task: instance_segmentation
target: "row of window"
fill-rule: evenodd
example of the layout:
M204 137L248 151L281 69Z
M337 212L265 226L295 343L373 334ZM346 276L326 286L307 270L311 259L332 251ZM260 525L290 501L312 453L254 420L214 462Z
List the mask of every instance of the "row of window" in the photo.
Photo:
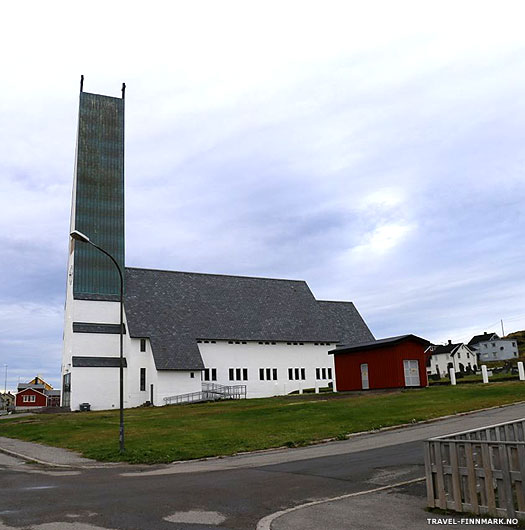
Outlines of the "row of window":
M277 368L260 368L259 371L259 379L263 381L266 380L277 380Z
M228 372L230 381L248 381L248 368L229 368ZM259 380L264 381L278 381L278 368L259 368ZM306 380L306 369L303 367L288 368L288 380ZM201 373L202 380L207 381L217 381L217 368L205 368ZM316 380L321 380L332 379L332 368L316 368ZM140 391L146 391L146 368L140 368ZM27 397L35 397L33 396L24 396L24 402ZM194 378L194 372L191 372L191 377Z
M24 395L23 398L23 402L26 403L31 403L36 402L36 396L34 395Z
M332 378L332 368L316 368L316 379L319 380L323 380L327 379L331 380Z
M141 337L140 342L140 352L146 352L146 339ZM274 341L258 341L258 344L263 345L275 345L278 343ZM227 344L247 344L246 341L229 340ZM217 342L214 340L203 340L199 339L196 343L203 343L207 344L210 343L214 344ZM314 345L317 346L330 346L330 343L324 342L315 342ZM304 342L287 342L287 345L304 345Z
M229 381L248 381L248 368L229 368ZM259 368L259 380L264 381L278 381L278 368ZM306 369L303 367L297 367L293 368L288 368L288 378L290 381L297 380L306 380ZM316 368L316 380L332 380L332 367L327 368ZM217 381L217 368L208 368L203 371L203 380L208 381Z

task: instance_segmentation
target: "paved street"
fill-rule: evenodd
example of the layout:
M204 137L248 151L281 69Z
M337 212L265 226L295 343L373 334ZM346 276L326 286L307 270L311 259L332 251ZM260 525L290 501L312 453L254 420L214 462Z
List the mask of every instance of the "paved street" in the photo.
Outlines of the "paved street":
M525 416L525 405L518 405L387 432L359 436L349 440L298 449L280 450L220 459L163 466L115 466L92 468L64 469L26 463L6 455L0 455L0 530L27 528L42 530L91 530L95 528L136 530L159 529L203 530L217 527L242 530L255 529L260 520L276 512L315 500L332 498L403 482L424 476L422 441L427 437L500 422ZM305 530L324 526L329 529L367 528L363 521L370 520L370 511L376 506L383 506L386 499L403 507L396 511L379 510L378 515L391 525L397 515L397 526L382 526L379 520L369 528L424 528L426 523L424 482L405 487L321 504L282 515L271 522L272 530Z

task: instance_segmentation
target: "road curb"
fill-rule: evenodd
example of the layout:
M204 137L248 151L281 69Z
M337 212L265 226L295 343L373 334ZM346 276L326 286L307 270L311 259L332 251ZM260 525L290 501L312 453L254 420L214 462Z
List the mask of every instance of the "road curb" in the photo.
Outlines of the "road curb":
M415 483L424 481L426 477L420 477L406 481L362 491L346 494L335 497L313 501L282 510L266 516L258 522L256 530L271 530L271 526L272 522L280 517L301 509L317 505L341 500L387 490Z
M19 458L27 462L36 463L47 466L54 467L72 469L78 466L71 466L73 465L55 463L44 461L37 458L32 457L7 449L0 447L0 453L2 453Z

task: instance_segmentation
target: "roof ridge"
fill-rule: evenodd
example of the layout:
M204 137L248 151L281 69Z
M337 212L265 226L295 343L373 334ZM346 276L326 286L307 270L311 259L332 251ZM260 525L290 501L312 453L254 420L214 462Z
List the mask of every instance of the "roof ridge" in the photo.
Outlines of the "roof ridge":
M256 276L250 276L229 274L215 273L198 272L186 271L179 271L163 269L159 269L143 267L132 267L126 266L125 269L129 269L147 271L168 273L181 274L201 275L208 276L231 277L236 278L259 279L277 281L295 282L302 283L306 283L306 280L298 279L274 278L270 277Z
M353 301L341 300L317 300L317 302L330 303L351 304L354 305Z

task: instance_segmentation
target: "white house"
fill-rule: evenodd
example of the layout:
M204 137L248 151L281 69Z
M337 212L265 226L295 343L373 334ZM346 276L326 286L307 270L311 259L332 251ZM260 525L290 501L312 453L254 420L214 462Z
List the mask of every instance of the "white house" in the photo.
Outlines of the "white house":
M124 406L133 407L147 403L163 405L167 397L200 391L203 382L227 385L246 385L247 398L285 394L303 388L329 385L335 379L333 357L327 353L339 343L352 344L374 340L373 336L352 302L317 301L305 281L208 274L125 267L124 232L124 99L86 93L81 90L75 171L70 229L81 232L114 257L124 274ZM77 411L81 403L90 403L92 410L119 408L120 283L117 269L108 257L85 242L71 241L68 263L62 367L63 388L62 405Z
M477 352L480 361L498 361L512 359L518 357L518 351L517 342L514 340L502 339L495 333L489 333L485 332L481 335L474 336L469 342L469 347Z
M455 343L454 345L450 339L447 344L434 346L430 360L430 364L427 368L427 375L437 374L441 377L447 376L450 368L454 368L454 372L463 372L471 370L477 370L478 366L476 354L466 345L462 343Z

